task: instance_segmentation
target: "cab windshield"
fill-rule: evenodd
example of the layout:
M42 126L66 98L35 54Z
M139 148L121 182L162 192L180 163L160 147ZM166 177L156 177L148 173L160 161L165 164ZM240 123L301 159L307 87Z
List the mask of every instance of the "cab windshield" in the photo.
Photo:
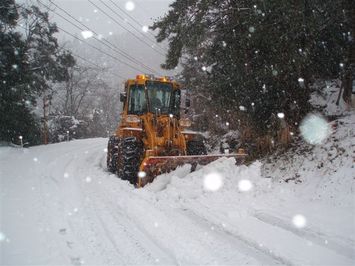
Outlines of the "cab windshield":
M146 85L147 87L149 101L150 105L149 108L150 112L161 114L167 114L171 113L171 109L173 93L173 89L171 84L164 83L151 81L147 81Z
M146 87L143 85L131 85L129 91L128 110L128 114L141 115L148 112L148 111L157 114L172 114L179 117L180 109L180 90L173 91L172 84L150 81L146 81ZM149 99L149 109L148 106L147 99Z
M132 85L130 88L129 102L128 105L128 113L131 114L140 115L147 112L147 104L146 99L145 90L143 85Z

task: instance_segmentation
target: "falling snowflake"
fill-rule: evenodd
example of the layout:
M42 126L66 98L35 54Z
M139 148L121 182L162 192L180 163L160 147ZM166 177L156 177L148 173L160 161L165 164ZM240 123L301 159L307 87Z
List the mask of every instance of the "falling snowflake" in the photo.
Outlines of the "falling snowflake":
M239 109L242 111L246 111L247 110L246 107L242 106L239 106Z
M4 241L6 238L4 233L0 232L0 242Z
M89 31L82 31L81 34L84 39L88 39L94 36L93 32Z
M128 11L133 11L135 8L135 3L131 1L127 1L125 5L125 9Z
M206 65L205 67L204 65L202 68L203 71L206 71L207 69Z
M285 117L284 113L281 112L277 114L278 118L283 119Z
M106 148L105 147L104 152L107 153L108 149Z
M240 191L245 192L251 190L253 186L250 180L244 179L242 181L241 179L238 183L238 187Z
M64 178L68 178L69 176L69 174L68 173L64 173Z
M299 214L295 215L292 219L292 223L293 223L295 227L300 228L302 228L306 226L306 218L302 215Z
M142 31L146 33L147 31L148 33L149 27L147 25L143 25L145 26L142 26Z
M216 191L220 189L223 185L223 178L220 174L216 172L214 172L207 174L204 178L204 189L210 191Z
M300 128L301 134L305 141L311 144L320 144L329 136L331 132L331 128L329 124L321 115L315 114L310 114L305 117L301 123Z
M38 158L34 157L33 160L34 162L38 162Z
M91 177L87 176L85 179L86 182L89 183L92 181Z
M142 178L146 177L146 172L142 171L139 171L138 173L138 177L142 179Z
M249 26L249 31L250 33L254 33L255 31L255 29L252 25L250 28Z

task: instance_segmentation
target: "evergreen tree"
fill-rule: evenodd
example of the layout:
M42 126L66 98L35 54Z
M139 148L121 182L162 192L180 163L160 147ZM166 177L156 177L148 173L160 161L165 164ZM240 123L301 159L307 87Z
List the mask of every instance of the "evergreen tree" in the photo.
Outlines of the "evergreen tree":
M286 122L291 125L298 122L309 110L308 99L311 91L309 85L315 78L339 78L343 64L346 60L346 53L350 44L349 38L350 26L344 10L350 9L351 1L313 0L288 1L272 0L196 1L177 1L171 5L171 9L165 17L154 23L152 29L158 29L157 41L169 40L169 50L164 67L170 69L175 67L180 61L186 69L182 73L188 86L195 90L194 94L203 94L206 99L211 99L208 107L226 119L235 113L232 125L237 126L240 119L247 121L258 135L269 134L276 130L275 123L278 113L284 113ZM190 75L196 73L195 77Z
M36 144L40 142L40 127L39 118L34 113L37 98L45 91L49 89L50 83L65 80L68 76L67 71L68 67L73 65L75 61L69 52L60 50L56 39L53 35L57 30L55 24L49 22L48 17L48 13L40 11L37 7L33 6L29 7L18 7L13 0L7 0L1 5L0 14L0 76L1 80L0 101L0 140L18 142L18 137L22 135L25 142L30 142L30 144ZM26 26L19 26L17 22L21 19L22 24Z
M31 96L31 90L27 85L28 81L26 76L22 72L26 61L25 52L25 43L20 33L15 31L15 27L19 16L18 10L14 1L8 0L2 3L0 11L0 45L1 49L0 56L0 76L1 80L0 103L0 140L17 142L20 135L26 135L25 140L30 139L34 139L39 136L38 123L30 113L29 104L34 100Z

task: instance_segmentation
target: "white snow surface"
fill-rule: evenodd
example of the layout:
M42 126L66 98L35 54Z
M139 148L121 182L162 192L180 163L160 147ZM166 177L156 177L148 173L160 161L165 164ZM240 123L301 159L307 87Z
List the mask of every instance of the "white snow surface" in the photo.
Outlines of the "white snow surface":
M217 265L355 265L355 206L354 131L355 113L337 120L336 128L326 142L297 154L308 146L304 145L297 151L268 163L258 161L248 166L236 166L233 159L221 159L190 173L190 166L186 165L168 174L158 176L154 182L141 189L136 189L128 183L107 172L105 165L107 139L91 139L27 148L0 147L1 214L0 227L0 265ZM204 178L212 173L218 173L223 181L219 190L207 190L204 185ZM250 189L240 189L240 181L252 183Z

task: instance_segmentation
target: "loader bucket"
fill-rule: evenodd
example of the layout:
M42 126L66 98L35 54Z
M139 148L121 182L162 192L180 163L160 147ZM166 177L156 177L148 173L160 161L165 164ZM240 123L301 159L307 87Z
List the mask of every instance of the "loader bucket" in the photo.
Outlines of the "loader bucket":
M138 177L138 182L137 187L143 187L148 183L153 181L156 176L163 173L167 173L175 169L179 166L187 164L191 164L191 171L195 170L197 164L202 165L206 165L213 161L224 157L228 158L233 157L238 165L243 164L247 155L248 154L243 153L239 153L235 154L228 154L206 155L197 155L175 156L152 156L145 158L142 162L140 166L140 172L145 174Z

